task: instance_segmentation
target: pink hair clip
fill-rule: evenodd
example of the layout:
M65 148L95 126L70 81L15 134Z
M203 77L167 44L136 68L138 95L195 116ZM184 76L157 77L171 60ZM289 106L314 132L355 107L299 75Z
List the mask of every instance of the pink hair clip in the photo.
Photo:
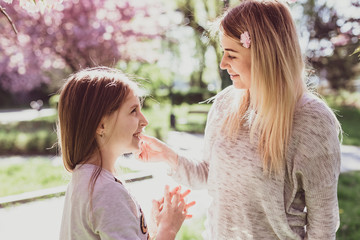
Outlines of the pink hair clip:
M247 48L251 47L250 46L251 41L249 33L246 30L245 32L241 34L240 42L243 44L243 47Z

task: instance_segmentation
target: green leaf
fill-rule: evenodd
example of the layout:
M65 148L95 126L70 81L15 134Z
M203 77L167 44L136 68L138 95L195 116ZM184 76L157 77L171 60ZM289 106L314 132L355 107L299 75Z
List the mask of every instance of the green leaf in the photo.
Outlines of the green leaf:
M360 53L360 46L355 49L355 50L350 56L354 55L354 54ZM359 54L359 58L360 58L360 54Z

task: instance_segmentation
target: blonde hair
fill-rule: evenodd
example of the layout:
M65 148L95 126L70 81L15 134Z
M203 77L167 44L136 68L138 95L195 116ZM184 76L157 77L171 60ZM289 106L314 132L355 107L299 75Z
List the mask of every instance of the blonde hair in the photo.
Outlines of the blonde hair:
M234 136L241 128L246 119L248 109L252 109L256 112L250 128L250 136L253 141L255 133L259 132L258 144L263 162L265 172L281 173L288 142L290 138L293 122L293 117L296 104L307 89L304 79L304 63L295 26L288 7L282 1L270 0L257 1L253 0L248 0L226 13L221 22L221 27L225 34L239 42L241 34L248 30L251 40L251 85L250 90L244 91L237 103L237 109L228 114L223 126L229 136Z

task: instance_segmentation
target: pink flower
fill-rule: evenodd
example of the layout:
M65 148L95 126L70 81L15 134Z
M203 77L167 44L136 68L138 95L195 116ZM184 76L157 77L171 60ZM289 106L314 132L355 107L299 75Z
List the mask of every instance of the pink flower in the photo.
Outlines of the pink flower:
M241 34L240 42L243 44L243 47L248 48L250 47L251 40L248 32L246 30L245 32Z
M333 37L330 39L331 43L335 46L343 46L349 43L350 39L350 37L348 35L344 34L340 33L342 34L337 35L339 36Z

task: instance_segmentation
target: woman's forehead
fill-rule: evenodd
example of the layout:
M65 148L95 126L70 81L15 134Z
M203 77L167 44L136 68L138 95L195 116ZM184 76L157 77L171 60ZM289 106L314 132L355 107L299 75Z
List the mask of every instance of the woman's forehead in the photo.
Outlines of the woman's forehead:
M240 46L238 42L234 39L225 34L221 33L223 34L220 34L220 43L221 47L225 50L227 48L235 50L239 50Z

